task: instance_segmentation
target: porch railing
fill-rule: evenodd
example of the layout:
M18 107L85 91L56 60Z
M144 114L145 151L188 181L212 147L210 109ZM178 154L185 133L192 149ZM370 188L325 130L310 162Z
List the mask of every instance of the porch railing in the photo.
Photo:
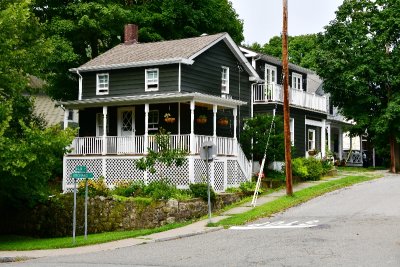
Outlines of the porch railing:
M299 89L290 88L289 93L289 100L290 104L301 107L324 112L327 112L327 100L325 96L321 96L314 94L309 93ZM283 90L282 86L274 83L269 84L255 84L252 86L253 94L253 103L266 103L274 101L279 102L283 102Z
M170 135L170 140L169 144L172 149L179 149L183 150L190 151L190 136L191 135L188 134L184 135ZM149 137L148 135L148 148L149 148L154 151L158 151L158 145L156 141L156 139L154 135L150 135Z

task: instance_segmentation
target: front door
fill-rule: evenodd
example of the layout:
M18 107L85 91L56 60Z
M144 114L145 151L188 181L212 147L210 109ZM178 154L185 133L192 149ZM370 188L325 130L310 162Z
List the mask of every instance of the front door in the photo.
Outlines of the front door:
M132 153L134 152L135 126L135 111L134 107L124 107L118 109L118 130L117 153L121 154Z

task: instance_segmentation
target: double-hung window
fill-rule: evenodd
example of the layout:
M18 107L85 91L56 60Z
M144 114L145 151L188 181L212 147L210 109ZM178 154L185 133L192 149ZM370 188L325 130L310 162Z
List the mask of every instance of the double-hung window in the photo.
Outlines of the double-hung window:
M105 95L109 93L109 74L107 73L100 73L102 74L97 74L96 81L96 94L99 95Z
M308 133L307 140L308 141L307 148L309 150L315 150L315 141L316 139L315 134L315 130L313 129L308 129Z
M150 110L148 114L148 130L158 130L159 120L159 111L157 110Z
M225 94L229 94L229 67L222 66L221 86L221 93Z
M292 88L300 90L304 89L302 87L302 75L297 73L294 73L293 71L292 76Z
M145 91L158 91L159 87L159 69L157 68L153 69L146 69L145 72Z

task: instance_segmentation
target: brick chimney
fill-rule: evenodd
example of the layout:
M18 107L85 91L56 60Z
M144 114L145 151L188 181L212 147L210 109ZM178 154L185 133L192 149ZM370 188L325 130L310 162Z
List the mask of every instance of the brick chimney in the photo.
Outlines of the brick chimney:
M135 24L126 24L124 30L124 44L130 44L137 43L138 41L138 26Z

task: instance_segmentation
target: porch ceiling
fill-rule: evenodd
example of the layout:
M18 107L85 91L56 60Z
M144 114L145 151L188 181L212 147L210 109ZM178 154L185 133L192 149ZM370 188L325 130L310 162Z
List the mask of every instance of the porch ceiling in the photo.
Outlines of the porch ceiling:
M208 104L212 105L214 104L225 107L230 108L234 108L238 106L245 105L248 103L246 102L232 99L228 99L217 96L207 95L199 93L169 93L167 94L154 94L131 96L96 98L70 101L58 102L58 106L59 105L63 106L68 109L81 109L89 107L114 106L124 106L128 105L149 104L169 103L178 102L188 102L193 100L196 102Z

